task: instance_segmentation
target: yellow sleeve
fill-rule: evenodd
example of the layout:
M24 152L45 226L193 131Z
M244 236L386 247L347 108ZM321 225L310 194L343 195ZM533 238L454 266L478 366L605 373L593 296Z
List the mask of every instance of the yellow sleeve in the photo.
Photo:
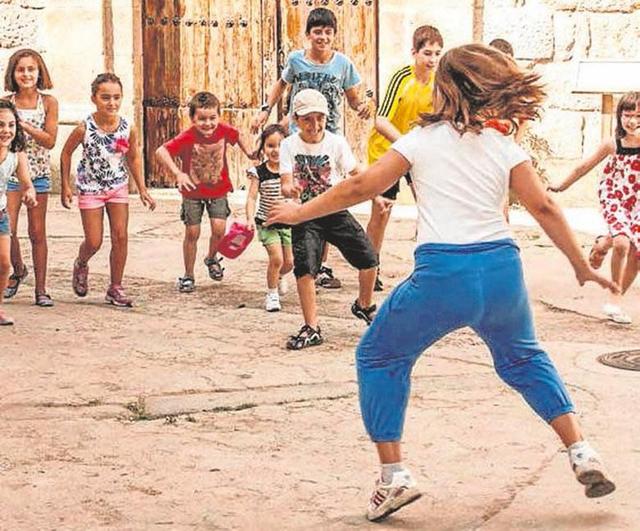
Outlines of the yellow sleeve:
M378 109L378 116L380 116L391 120L395 114L398 106L400 90L404 80L411 75L411 66L406 66L396 71L392 76L388 85L382 102Z

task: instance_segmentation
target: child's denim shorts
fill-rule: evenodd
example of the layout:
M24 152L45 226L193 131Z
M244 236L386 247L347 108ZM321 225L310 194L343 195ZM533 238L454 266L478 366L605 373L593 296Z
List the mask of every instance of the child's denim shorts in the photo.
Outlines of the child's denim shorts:
M10 234L10 228L9 217L5 209L2 210L0 210L0 236L5 236Z
M33 179L32 181L36 194L47 193L51 193L51 181L50 177L45 176L41 176ZM20 191L20 184L16 181L11 180L7 184L7 191L9 192Z

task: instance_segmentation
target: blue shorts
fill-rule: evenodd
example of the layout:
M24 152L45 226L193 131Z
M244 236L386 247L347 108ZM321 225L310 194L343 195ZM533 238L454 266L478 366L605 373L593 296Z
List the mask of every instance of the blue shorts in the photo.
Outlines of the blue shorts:
M0 236L10 235L10 226L8 213L4 210L0 210Z
M36 193L38 194L51 192L51 178L46 176L42 177L38 177L32 180L33 185ZM20 183L13 181L9 181L7 184L7 191L10 192L20 191Z
M376 442L396 442L401 438L410 387L410 375L416 361L425 350L448 333L463 327L471 327L489 347L496 372L510 386L518 391L539 416L548 422L561 415L573 411L573 406L565 387L550 359L537 342L517 245L510 239L466 245L424 244L415 250L415 268L411 276L395 288L385 301L358 346L356 357L362 416L369 435Z

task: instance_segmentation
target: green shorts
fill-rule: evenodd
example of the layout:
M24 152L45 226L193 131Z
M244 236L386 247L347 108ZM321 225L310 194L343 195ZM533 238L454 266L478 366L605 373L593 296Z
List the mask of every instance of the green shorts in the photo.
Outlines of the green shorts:
M292 244L291 228L272 228L264 227L261 225L257 226L259 240L265 247L271 245L278 244L284 246L291 246Z
M205 208L210 219L219 219L226 220L231 212L226 197L212 199L197 199L183 198L182 203L180 216L185 225L200 225Z

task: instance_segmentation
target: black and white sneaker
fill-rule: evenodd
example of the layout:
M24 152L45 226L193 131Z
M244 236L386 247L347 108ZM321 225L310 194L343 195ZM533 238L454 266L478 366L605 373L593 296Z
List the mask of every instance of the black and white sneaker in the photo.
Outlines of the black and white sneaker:
M321 266L316 277L315 283L317 287L322 287L328 289L337 289L341 288L341 281L335 277L331 268L326 266Z
M379 268L376 273L376 277L374 286L374 290L375 292L379 292L383 291L384 287L379 274Z
M374 318L377 307L375 304L372 305L367 308L363 308L356 299L351 307L351 311L354 316L358 318L363 320L368 325L370 325Z
M321 333L320 328L315 329L305 323L299 331L297 335L290 336L286 344L286 348L290 350L300 350L305 348L322 344L323 340Z

